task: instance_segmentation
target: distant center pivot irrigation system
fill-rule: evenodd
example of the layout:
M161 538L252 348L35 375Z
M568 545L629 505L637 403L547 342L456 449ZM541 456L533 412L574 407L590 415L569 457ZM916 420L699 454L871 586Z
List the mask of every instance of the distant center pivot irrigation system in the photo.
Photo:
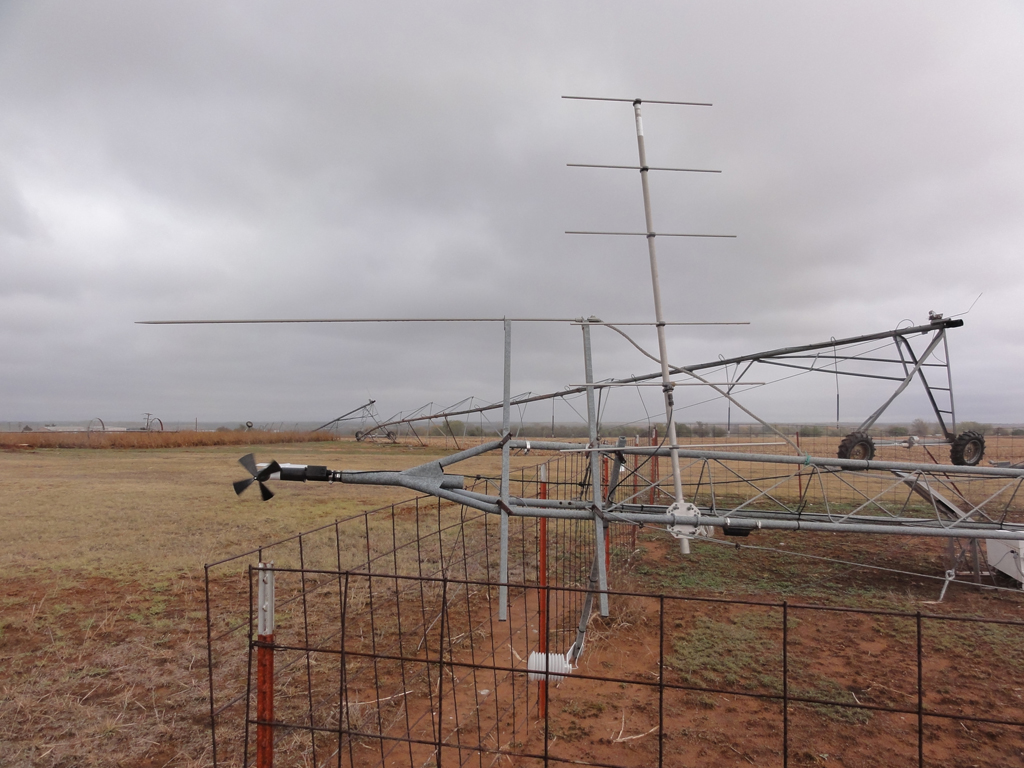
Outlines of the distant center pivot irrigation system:
M566 97L633 104L638 152L637 166L571 163L576 168L639 170L645 219L643 231L567 230L567 234L646 238L654 302L654 323L609 323L597 318L531 317L148 321L153 324L501 322L504 341L502 401L380 420L373 400L319 427L327 429L359 413L373 421L356 439L393 439L399 425L501 410L498 438L404 470L355 471L310 464L258 463L252 454L239 459L248 476L233 485L238 495L255 483L266 501L273 481L399 486L436 501L436 512L415 511L415 557L402 565L413 543L400 544L398 512L391 510L392 541L374 545L375 529L366 520L364 564L348 567L337 522L337 566L311 568L300 537L298 563L277 566L260 550L250 617L236 626L258 627L248 648L260 682L217 706L214 642L236 630L216 634L217 617L209 617L211 710L216 763L218 717L245 702L243 765L248 765L250 725L255 727L256 765L269 768L276 743L297 729L309 731L314 765L462 765L475 754L482 765L529 750L517 736L504 740L502 721L515 719L516 679L540 683L538 706L544 719L543 750L530 757L555 762L579 762L553 753L547 718L548 684L577 674L593 616L608 617L614 559L612 539L644 528L666 531L688 555L690 542L723 535L737 539L761 531L804 531L944 538L955 555L942 588L942 595L964 565L981 575L978 540L988 541L990 567L1024 582L1020 551L1024 536L1018 501L1024 469L980 465L986 442L976 431L957 434L947 335L964 321L931 313L928 323L689 365L673 365L668 358L666 330L675 325L664 318L656 248L658 238L728 238L732 235L661 232L655 228L648 177L651 172L719 173L710 170L648 166L641 113L642 103L707 107L702 103ZM780 369L891 382L894 391L827 457L810 455L738 401L738 393L764 384L748 380L749 371ZM512 396L512 333L515 323L572 323L582 331L584 381L553 393ZM779 436L791 453L763 453L681 445L676 430L676 388L693 384L712 391ZM934 438L910 437L898 444L950 445L949 465L875 460L876 441L867 432L916 378L921 383L942 435ZM662 387L666 435L650 446L600 439L597 400L603 388L649 386ZM587 442L517 439L510 426L513 407L574 395L586 396ZM659 365L656 373L595 381L591 337L593 328L609 328ZM274 710L274 664L295 654L291 675L305 676L309 712L293 720ZM275 577L297 585L291 611L300 606L306 633L304 644L290 645L274 636ZM340 665L327 715L316 714L313 651L337 655ZM336 627L317 645L310 637L312 592L330 587ZM502 469L496 485L449 471L462 461L500 452ZM514 451L548 456L530 481L515 477L510 463ZM655 325L658 349L648 353L622 329L632 325ZM491 655L466 660L455 647L489 633ZM402 614L415 604L418 643L403 644ZM494 617L510 633L500 651L511 664L502 680ZM376 627L385 592L398 624ZM664 716L658 729L658 765L667 760ZM469 744L465 725L447 723L472 716L478 740ZM516 633L531 625L542 639L521 644ZM446 528L441 508L462 510L460 521ZM663 457L670 463L670 485L662 482L656 467ZM918 707L919 764L924 765L923 718ZM787 718L791 693L784 687L777 697ZM495 678L486 691L476 679L481 668ZM463 619L453 619L453 601L465 601ZM404 677L411 662L424 664L412 679ZM556 588L573 599L553 604ZM382 651L389 632L399 644ZM472 668L470 689L458 687ZM437 514L429 536L420 530ZM665 698L664 667L657 677ZM488 558L496 538L496 563Z

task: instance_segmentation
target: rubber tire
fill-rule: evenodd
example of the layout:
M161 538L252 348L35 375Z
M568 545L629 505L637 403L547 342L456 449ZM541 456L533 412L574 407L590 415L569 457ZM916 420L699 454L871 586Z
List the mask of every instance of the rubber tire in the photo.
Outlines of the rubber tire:
M362 431L356 431L354 434L355 440L358 442L362 442L364 435Z
M951 446L950 451L951 464L965 466L975 466L979 464L984 455L985 447L985 439L981 433L971 430L962 433L956 437Z
M875 446L871 437L866 432L853 432L844 437L839 446L837 454L838 458L870 461L874 457L875 451Z

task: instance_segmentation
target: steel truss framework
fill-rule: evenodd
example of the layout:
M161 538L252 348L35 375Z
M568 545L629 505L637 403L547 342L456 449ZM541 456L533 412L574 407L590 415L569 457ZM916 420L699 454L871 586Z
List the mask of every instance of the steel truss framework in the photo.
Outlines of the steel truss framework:
M513 440L511 430L512 322L506 319L502 439L459 451L439 460L401 471L347 471L307 465L268 465L253 473L253 459L247 456L242 462L260 483L266 499L273 495L262 484L263 480L312 481L399 486L494 515L499 519L501 554L498 579L508 583L508 534L510 519L521 517L590 520L596 553L604 550L609 522L666 526L679 540L685 555L691 538L721 529L728 535L743 535L755 530L797 530L1019 541L1024 539L1024 523L1016 508L1024 468L961 466L724 451L690 450L673 445L627 446L624 437L611 446L599 440L589 321L582 321L589 440L586 445L569 442ZM608 494L600 483L591 483L591 497L554 502L510 496L510 456L513 451L583 452L591 479L599 476L605 456L613 463ZM643 503L621 492L623 475L630 472L627 462L649 461L655 457L668 457L672 463L672 487ZM446 474L446 468L489 452L501 452L502 473L497 494L466 489L464 476ZM960 322L945 320L932 326L906 329L905 333L932 333L925 353L920 353L892 397L898 395L923 368L929 356L945 339L945 329ZM593 577L601 615L608 615L608 578L603 558L594 556ZM774 351L775 360L793 359L813 350L802 347ZM507 619L507 590L502 589L497 606L500 620ZM235 484L239 494L251 480Z
M869 733L899 733L899 760L919 766L940 764L951 743L1007 765L1018 757L1024 710L1012 703L1013 676L992 676L991 701L962 701L955 694L960 647L986 647L994 640L1017 649L1024 622L806 605L774 601L733 600L609 590L613 614L652 627L653 639L634 649L645 664L586 664L567 670L548 650L572 649L579 640L579 625L591 630L588 647L603 649L601 625L591 621L593 539L588 519L556 519L542 536L541 517L517 516L509 524L509 581L498 582L500 529L494 516L470 508L423 497L364 513L206 567L210 691L215 765L250 765L261 731L279 763L339 766L495 765L500 757L517 765L663 766L694 763L709 747L762 764L786 764L807 751L821 752L820 739L843 722L856 723L861 743ZM816 617L838 613L851 637L883 631L893 638L888 651L870 662L870 674L852 670L848 691L821 689L809 675ZM587 453L574 452L510 474L510 495L520 503L547 499L552 509L581 501L593 491ZM728 664L739 678L731 682L694 675L680 658L679 638L699 627L701 616L759 627L761 652L752 658L742 646L706 648L700 664ZM708 741L680 738L679 728L712 705L733 707L732 726ZM610 521L606 563L613 576L629 569L637 526ZM269 652L275 656L274 716L265 719L258 711L257 656ZM589 754L587 735L600 708L612 708L616 726L599 760ZM276 578L277 634L264 635L266 602L254 583L269 572ZM649 454L626 454L616 496L652 469ZM505 621L498 621L494 605L504 589L509 602ZM857 643L832 636L833 655ZM611 485L611 459L598 475L599 485ZM665 493L654 483L640 493ZM556 556L544 559L542 539ZM885 679L886 686L874 688L868 679ZM754 728L770 721L769 736ZM977 733L987 737L979 753Z
M283 465L276 474L283 480L397 485L497 516L503 532L514 517L591 521L596 551L602 551L609 522L643 526L663 526L679 538L690 539L721 529L726 535L743 536L759 530L815 531L1018 541L1024 539L1021 486L1024 470L1010 468L949 466L814 457L679 449L685 490L690 502L679 502L661 482L660 472L639 469L670 453L665 446L595 445L507 440L484 444L406 471L352 472L317 466ZM498 493L467 489L462 476L446 474L444 469L465 459L499 449L507 457L511 450L552 451L589 456L587 472L596 477L604 463L610 465L610 483L605 494L600 483L593 485L590 498L551 500L516 497L499 489ZM607 576L601 558L594 558L601 613L607 616ZM500 566L499 580L504 581L507 564ZM502 533L501 552L509 549ZM499 487L508 488L507 474Z
M957 432L947 333L949 329L963 327L963 320L937 317L928 324L769 350L730 358L669 368L674 376L710 371L734 371L721 387L725 395L731 395L746 384L745 379L755 365L764 365L839 376L893 382L896 388L872 414L863 420L856 429L860 431L871 428L890 406L916 379L920 381L945 442L954 440ZM436 421L449 425L450 419L502 409L502 402L466 406L465 400L448 407L437 409L428 404L407 415L399 414L378 424L363 434L384 433L399 426ZM587 393L587 386L578 386L551 393L524 393L511 398L511 405L517 407ZM645 383L660 377L660 372L599 382L598 387L628 386ZM621 333L621 324L578 318L575 324L609 328Z
M686 505L693 509L683 513L679 504L641 502L653 492L671 499L671 490L629 468L630 464L670 455L667 447L629 447L613 444L588 447L569 442L498 440L404 471L346 471L306 465L283 464L269 479L401 486L497 515L616 521L642 525L686 525L725 528L732 532L756 529L816 530L929 536L1013 539L1024 536L1024 521L1019 520L1024 469L925 464L699 450L678 449L688 479L684 485L701 503ZM463 460L507 447L511 450L577 452L606 457L621 476L609 493L615 497L597 505L590 499L550 502L545 500L508 497L464 489L464 477L444 473L444 468Z

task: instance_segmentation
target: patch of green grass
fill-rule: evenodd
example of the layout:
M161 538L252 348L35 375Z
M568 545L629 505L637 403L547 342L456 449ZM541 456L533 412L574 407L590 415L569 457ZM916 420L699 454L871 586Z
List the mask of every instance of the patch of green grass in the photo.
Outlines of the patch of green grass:
M556 737L568 742L590 740L592 733L592 727L580 723L576 720L570 720L564 728L556 728L552 729L551 734Z
M734 585L734 575L730 575L729 561L733 553L728 549L711 546L702 548L699 553L695 553L685 560L679 555L678 562L674 560L668 564L654 563L642 560L635 570L636 574L642 578L645 586L653 587L657 590L672 593L697 590L719 592Z
M855 703L851 694L834 681L828 678L817 678L810 687L790 686L790 694L794 696L841 702L847 701L851 704ZM872 711L853 707L838 706L821 704L800 704L807 707L825 719L838 723L847 724L867 724L872 718Z
M63 603L53 603L48 606L46 610L46 616L52 619L56 619L73 611L75 609L71 606Z
M751 611L718 620L707 616L697 616L689 630L683 629L677 621L678 633L672 641L673 654L667 660L670 667L678 671L686 683L718 688L758 689L777 695L782 694L781 641L781 615L777 612ZM794 695L808 698L855 703L850 694L831 678L816 676L805 677L799 684L790 679L790 692ZM871 719L871 712L862 709L820 704L806 704L810 709L827 720L848 724L865 724ZM700 708L711 709L718 705L714 698L704 695L695 701ZM790 618L791 629L799 625L799 621Z
M924 641L939 651L945 653L953 653L977 661L998 658L1001 665L1019 673L1024 673L1024 649L1020 627L995 624L948 622L925 622L922 629Z
M773 693L781 693L781 616L750 611L722 621L706 616L697 616L691 629L676 636L672 641L673 653L668 659L668 664L681 673L684 680L692 683L716 687L724 685L733 687L738 685L746 689L764 688Z
M167 598L154 598L151 602L147 612L152 616L157 616L162 614L167 608Z
M878 578L870 571L836 562L814 561L797 556L800 550L785 535L768 532L757 533L738 543L782 551L742 549L726 545L720 537L717 543L694 541L690 556L680 555L675 546L666 548L663 535L643 531L640 535L641 542L650 542L634 560L637 564L632 572L637 576L639 589L670 594L704 593L763 596L776 600L788 599L823 604L843 604L869 608L916 610L923 595L932 600L938 592L930 582L907 589L905 593L894 591L890 581ZM653 553L664 553L658 558Z
M645 587L653 586L668 593L704 592L760 594L782 597L797 595L808 597L824 596L834 592L835 586L830 578L832 568L826 576L825 583L821 583L822 572L817 572L814 578L809 578L804 564L764 553L739 550L719 544L695 542L689 557L672 552L667 563L661 562L642 561L635 570L644 579Z
M704 695L697 698L697 705L703 709L713 709L717 707L717 703L711 696Z
M903 643L916 641L916 627L912 618L880 616L874 616L871 626L871 631L876 635Z
M96 666L89 666L82 669L73 671L68 674L68 679L73 680L95 677L104 677L111 671L107 668Z
M575 717L581 719L598 717L604 711L605 707L603 703L595 701L589 701L579 702L575 700L571 700L563 706L562 711Z

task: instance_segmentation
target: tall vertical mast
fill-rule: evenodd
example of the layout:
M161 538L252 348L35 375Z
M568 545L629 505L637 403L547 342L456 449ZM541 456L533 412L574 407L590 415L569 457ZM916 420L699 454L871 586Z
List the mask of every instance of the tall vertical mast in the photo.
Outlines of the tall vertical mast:
M635 116L648 248L652 282L662 380L665 403L675 502L682 503L683 499L674 408L673 384L670 377L665 328L665 322L663 314L655 240L656 234L654 229L648 179L648 170L641 112L641 99L636 99L633 103Z

